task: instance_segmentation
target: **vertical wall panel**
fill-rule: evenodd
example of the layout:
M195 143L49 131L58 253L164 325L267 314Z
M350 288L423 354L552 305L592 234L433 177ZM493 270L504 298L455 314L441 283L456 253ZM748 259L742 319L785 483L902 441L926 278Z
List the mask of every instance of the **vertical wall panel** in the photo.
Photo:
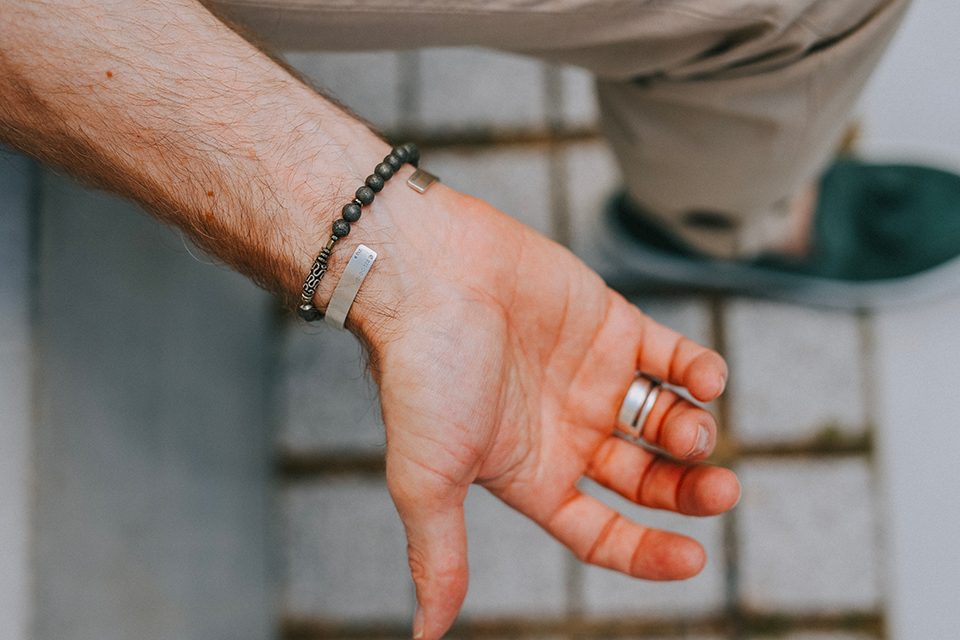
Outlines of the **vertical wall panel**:
M43 184L40 255L40 309L37 321L40 413L37 431L36 640L266 638L272 635L268 570L269 431L265 397L269 315L266 296L236 274L190 257L178 233L160 225L127 203L47 174Z
M960 518L957 508L960 483L954 470L960 445L960 424L955 401L960 376L958 323L960 296L954 294L936 303L878 313L875 324L879 466L886 500L883 534L887 543L889 637L902 640L955 637L960 623L960 556L954 548L960 535ZM957 114L960 86L944 69L955 68L960 58L960 40L955 36L960 19L960 4L949 0L927 0L913 3L903 27L867 89L862 104L863 151L877 159L931 163L955 172L960 171L960 118Z
M34 166L24 158L0 149L0 621L4 640L27 640L30 611L29 592L29 538L31 407L31 373L32 369L30 324L31 198Z

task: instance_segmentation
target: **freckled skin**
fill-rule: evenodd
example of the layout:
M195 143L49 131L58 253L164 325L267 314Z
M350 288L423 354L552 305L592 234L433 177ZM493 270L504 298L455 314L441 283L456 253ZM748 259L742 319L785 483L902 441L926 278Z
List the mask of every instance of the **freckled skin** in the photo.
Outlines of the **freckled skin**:
M212 197L214 196L214 192L212 191L207 191L207 195L208 197Z
M105 74L107 78L112 78L114 74L113 73L111 70L107 70Z

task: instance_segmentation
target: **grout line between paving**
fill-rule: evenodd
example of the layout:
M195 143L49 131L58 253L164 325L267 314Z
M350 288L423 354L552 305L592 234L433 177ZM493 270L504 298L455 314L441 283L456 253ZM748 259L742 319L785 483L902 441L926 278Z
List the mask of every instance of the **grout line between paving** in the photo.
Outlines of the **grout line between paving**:
M540 638L559 635L586 640L597 640L613 638L662 639L687 638L690 634L716 636L730 632L729 620L722 616L675 617L660 619L619 617L589 618L552 617L535 620L527 618L506 618L474 619L457 623L450 632L450 637L459 639ZM791 632L814 632L827 633L860 632L876 635L882 623L876 613L835 613L831 614L745 614L743 620L744 637L761 638L780 638ZM328 640L392 640L406 636L409 631L404 621L360 624L340 623L330 620L298 618L286 618L281 626L280 635L281 640Z
M269 314L264 359L264 399L266 434L265 450L271 452L274 465L278 457L277 446L282 426L287 420L282 383L284 362L283 354L285 333L289 311L279 304L270 304L265 312ZM284 554L283 542L286 538L284 530L286 522L283 517L282 484L277 481L282 479L274 467L271 473L274 481L266 495L265 511L268 515L264 539L268 547L265 551L268 588L266 592L271 601L265 602L265 610L270 612L274 629L279 628L282 616L275 602L281 599L285 583Z
M873 488L874 509L878 522L886 522L890 519L885 517L888 504L883 498L883 487L880 480L883 476L880 466L881 461L874 445L876 439L873 433L879 423L879 416L877 412L879 392L875 375L877 358L874 325L875 316L868 312L861 312L858 316L858 327L860 339L860 349L863 372L863 400L865 416L866 434L870 439L871 446L867 456ZM889 571L880 571L878 576L880 597L880 620L879 637L885 640L889 638L889 629L886 615L888 598L891 591L889 584ZM889 557L885 552L889 542L884 534L884 527L878 527L874 533L876 545L881 557Z
M562 131L564 123L563 108L562 73L560 68L554 64L542 64L544 95L545 115L549 131L554 134Z
M550 144L548 153L549 171L549 182L551 206L551 235L554 240L570 249L572 238L572 228L567 187L567 156L564 145L555 142Z
M739 548L736 508L723 515L722 523L724 586L724 611L729 624L728 637L732 640L740 640L745 637L742 612L739 595L740 591ZM721 297L713 297L710 302L710 324L712 343L715 350L722 354L727 353L727 337L725 323L725 304ZM721 425L724 440L732 442L726 449L729 458L723 460L723 464L735 467L739 454L739 449L735 443L735 437L728 419L730 415L728 394L724 394L716 402L717 423Z
M567 186L567 161L566 147L561 140L564 126L562 104L562 79L561 70L555 65L545 65L543 69L546 115L550 136L548 147L549 179L551 220L551 236L557 242L569 248L572 236L572 229Z
M565 607L567 615L571 617L579 617L583 615L585 611L584 600L584 566L571 552L567 552L564 557L565 566L564 568L565 590Z
M413 126L394 129L388 132L390 139L394 140L407 139L414 140L424 149L472 150L494 148L500 149L518 146L539 145L546 145L554 142L565 143L602 140L600 133L594 127L566 128L555 132L547 129L479 127L454 130L435 131Z
M399 67L398 104L400 116L399 120L400 128L412 130L416 128L421 121L421 103L420 99L421 77L421 68L420 51L405 51L398 53Z
M276 475L284 482L295 483L322 477L332 477L348 475L371 476L382 475L384 468L383 451L379 449L357 451L302 451L280 450L277 454L274 466ZM730 444L710 462L718 464L732 465L742 461L772 459L791 459L863 457L869 455L871 444L866 440L855 441L826 445L782 445L739 447ZM722 423L722 413L718 410L718 417ZM730 437L721 430L722 438Z
M860 312L857 316L857 324L862 372L862 387L861 391L864 410L864 427L865 437L869 440L870 446L868 453L871 458L875 458L872 444L876 440L873 433L878 423L877 406L878 392L874 375L875 369L875 341L873 333L873 316L868 312Z

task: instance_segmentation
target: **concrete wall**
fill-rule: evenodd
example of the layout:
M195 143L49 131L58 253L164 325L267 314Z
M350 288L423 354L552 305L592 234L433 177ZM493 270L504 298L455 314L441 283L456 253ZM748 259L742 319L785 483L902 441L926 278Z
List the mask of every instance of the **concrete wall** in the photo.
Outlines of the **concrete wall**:
M32 421L32 373L33 369L31 308L32 304L32 219L33 189L37 172L34 166L24 158L0 149L0 621L0 639L27 640L31 612L29 560L32 461L31 457Z
M33 601L36 613L31 637L37 640L71 639L270 638L272 633L270 564L270 419L267 409L271 315L266 296L233 272L190 256L178 233L160 225L129 204L46 172L42 179L39 208L38 305L32 324L36 339L38 417L34 428Z

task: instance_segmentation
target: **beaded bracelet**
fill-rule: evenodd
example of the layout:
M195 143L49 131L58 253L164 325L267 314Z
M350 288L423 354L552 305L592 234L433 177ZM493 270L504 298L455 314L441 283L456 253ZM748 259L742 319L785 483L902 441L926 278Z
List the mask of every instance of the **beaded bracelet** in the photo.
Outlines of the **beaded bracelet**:
M331 236L316 258L306 278L302 288L301 303L298 307L298 315L307 322L323 319L323 313L313 305L313 297L328 267L328 260L337 241L348 235L352 224L360 219L362 207L373 202L375 195L383 189L387 181L406 163L418 168L420 151L414 143L406 143L394 147L388 155L375 167L374 172L365 179L364 185L358 188L352 201L343 206L340 218L333 223Z

